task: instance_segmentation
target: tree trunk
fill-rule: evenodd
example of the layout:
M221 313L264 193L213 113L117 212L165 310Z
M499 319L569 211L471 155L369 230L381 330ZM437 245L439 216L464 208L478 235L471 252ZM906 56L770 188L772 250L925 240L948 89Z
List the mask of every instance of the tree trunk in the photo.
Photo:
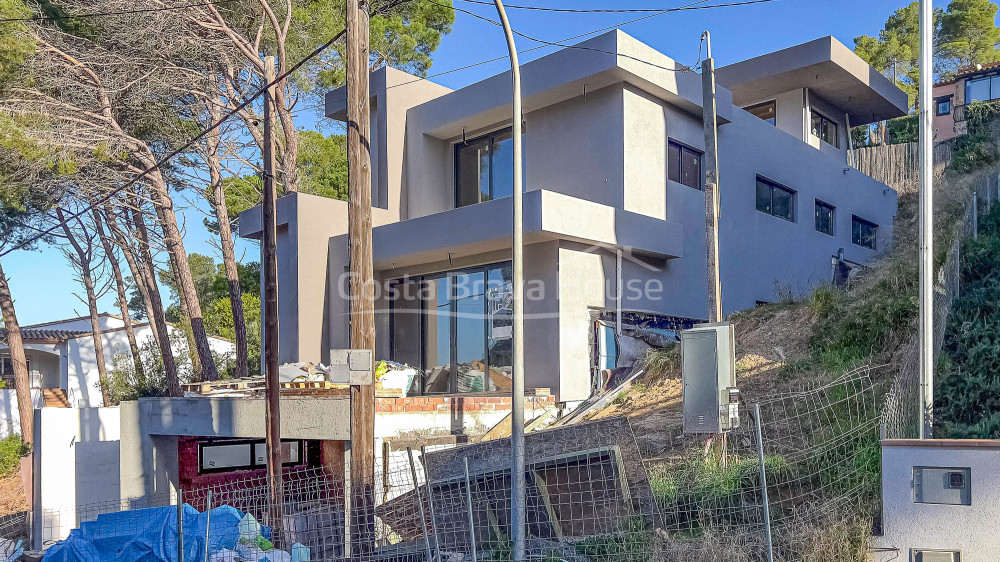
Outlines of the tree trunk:
M287 79L275 85L272 89L274 96L274 107L276 111L284 142L280 156L281 176L281 186L285 192L297 192L299 188L299 181L297 164L298 144L298 133L294 126L293 113L288 107L284 87ZM267 83L273 81L283 69L273 72L265 71L264 76Z
M1 266L0 268L0 310L3 316L6 335L6 343L10 353L14 371L15 387L21 430L22 439L26 442L33 443L33 405L30 393L30 382L20 329L15 312L14 304L7 280Z
M236 352L235 377L244 378L249 376L248 361L248 349L245 319L242 300L242 290L240 285L233 240L223 186L218 152L219 146L218 130L216 128L208 137L208 159L212 191L210 196L218 223L224 267L227 280L228 292L233 315ZM209 117L213 123L220 118L218 106L208 101Z
M117 246L121 249L132 274L132 278L136 285L142 299L150 329L155 342L159 347L160 333L157 325L153 318L153 308L147 286L144 272L140 267L137 257L131 245L127 242L123 233L118 226L112 210L107 208L105 216L108 227Z
M132 356L136 379L142 380L145 378L140 351L136 338L128 307L128 298L126 288L119 263L114 253L113 246L106 233L99 211L93 208L92 212L95 228L104 252L112 271L117 291L119 304Z
M154 205L163 233L168 252L176 263L175 278L179 294L183 292L185 296L189 317L202 370L203 380L218 380L218 373L205 330L199 301L195 288L181 234L179 230L171 199L163 179L158 170L154 170L148 176L150 180L149 184L154 190ZM154 160L147 163L150 167L155 164Z
M179 287L178 276L179 269L176 258L172 253L168 251L171 274L174 280L174 285L177 292L182 316L180 324L180 328L184 333L187 344L188 353L192 366L192 377L199 381L204 380L202 366L197 349L197 344L190 319L191 318L186 294Z
M149 246L149 238L136 196L130 195L129 199L131 205L132 223L139 241L141 260L137 263L149 294L149 306L150 322L156 325L156 329L160 336L158 342L167 378L168 391L171 396L178 397L182 395L176 364L169 336L169 329L167 325L158 286L156 282L155 269Z
M71 245L77 256L77 264L85 290L90 318L95 355L100 385L102 393L103 405L107 407L112 406L108 393L109 383L102 339L102 333L99 322L97 299L91 269L93 251L88 242L88 249L86 250L81 246L76 236L70 228L62 209L57 207L56 212L63 229L64 234Z

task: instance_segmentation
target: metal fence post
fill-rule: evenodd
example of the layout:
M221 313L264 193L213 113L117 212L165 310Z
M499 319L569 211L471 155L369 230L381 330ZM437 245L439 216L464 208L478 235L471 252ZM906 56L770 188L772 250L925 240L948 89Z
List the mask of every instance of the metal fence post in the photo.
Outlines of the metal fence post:
M425 482L431 521L431 529L434 536L435 549L438 559L440 559L440 546L435 518L435 511L433 499L433 493L429 474L426 463L422 461L425 454L425 448L422 445L421 450L421 456L425 477Z
M465 456L464 460L466 487L466 495L468 514L468 520L472 559L474 561L478 560L474 522L472 497L468 458Z
M210 529L212 502L212 490L208 490L207 493L206 516L206 525L205 548L205 560L208 561L210 553L209 551L210 539Z
M761 420L761 416L759 403L754 403L754 413L756 429L756 437L759 463L761 492L762 492L764 524L765 528L765 537L767 549L767 558L768 562L773 562L773 547L770 521L768 497L766 476L765 459L762 440Z
M426 516L422 499L420 492L419 485L411 448L407 446L407 451L415 493L419 508L421 520L421 526L423 527L426 553L428 562L433 561L431 550L429 534L426 527Z
M178 489L177 496L177 522L176 526L177 530L177 558L178 562L184 562L184 529L183 525L184 519L184 510L183 491Z

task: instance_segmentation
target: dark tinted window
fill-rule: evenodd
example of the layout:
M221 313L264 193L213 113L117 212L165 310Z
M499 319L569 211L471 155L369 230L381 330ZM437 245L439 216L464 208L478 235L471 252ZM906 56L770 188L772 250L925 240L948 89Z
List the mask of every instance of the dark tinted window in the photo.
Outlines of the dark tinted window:
M702 153L698 151L674 141L668 141L668 179L701 190L701 165Z
M816 231L830 235L834 235L834 207L826 203L817 200L815 203L815 227Z
M839 142L836 123L824 116L812 110L812 134L816 136L825 142L835 147L839 147Z
M456 175L456 207L460 207L513 195L513 143L511 129L506 129L482 137L458 143L455 149ZM524 163L522 158L522 171Z
M787 220L794 221L794 210L795 192L768 180L758 176L756 186L756 209L761 212Z
M852 242L857 245L874 250L877 248L877 235L878 225L853 215L852 220Z
M937 115L946 115L951 113L951 107L952 103L951 98L946 99L937 101Z

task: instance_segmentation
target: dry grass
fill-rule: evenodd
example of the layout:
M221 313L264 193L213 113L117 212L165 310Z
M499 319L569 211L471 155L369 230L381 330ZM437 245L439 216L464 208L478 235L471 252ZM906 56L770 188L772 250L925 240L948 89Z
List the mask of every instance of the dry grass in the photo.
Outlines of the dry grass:
M24 494L19 471L9 476L0 477L0 517L5 515L27 511L29 507Z

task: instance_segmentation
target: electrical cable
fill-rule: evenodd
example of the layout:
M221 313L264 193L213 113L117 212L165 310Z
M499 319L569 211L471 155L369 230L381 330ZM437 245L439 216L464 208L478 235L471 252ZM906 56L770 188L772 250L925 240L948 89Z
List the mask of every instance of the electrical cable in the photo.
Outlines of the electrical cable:
M598 14L609 13L661 13L675 11L699 10L762 3L759 1L744 1L741 2L703 6L682 7L667 9L660 8L616 9L587 9L565 8L556 8L526 5L504 4L504 8L563 13L594 13ZM495 3L485 0L459 0L464 2L476 4L493 6Z

